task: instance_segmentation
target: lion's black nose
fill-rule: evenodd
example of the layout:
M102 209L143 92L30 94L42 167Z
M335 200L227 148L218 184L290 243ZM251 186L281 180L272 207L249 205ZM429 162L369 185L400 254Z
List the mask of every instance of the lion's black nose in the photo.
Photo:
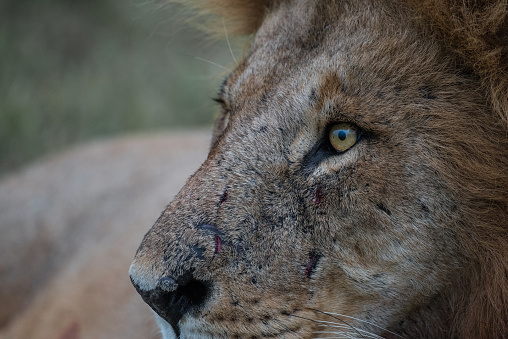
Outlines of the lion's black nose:
M146 291L142 289L133 281L134 286L143 299L154 311L171 325L178 336L179 330L177 324L184 315L197 308L205 302L210 293L210 288L208 283L196 280L191 273L188 272L176 278L170 276L161 278L154 289Z

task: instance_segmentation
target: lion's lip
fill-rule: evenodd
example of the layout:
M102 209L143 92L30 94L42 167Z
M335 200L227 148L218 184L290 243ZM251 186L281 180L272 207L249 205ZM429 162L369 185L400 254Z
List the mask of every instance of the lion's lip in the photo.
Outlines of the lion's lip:
M156 321L158 325L161 330L161 333L163 337L163 339L178 339L180 336L180 332L178 326L174 326L169 323L164 319L161 317L154 311Z
M163 339L185 339L192 338L209 339L213 339L219 337L210 333L211 334L205 334L200 330L198 336L195 328L196 324L194 320L198 320L194 318L189 319L187 316L187 320L194 324L191 326L184 321L182 323L172 324L167 321L154 312L156 316L156 321L160 328Z
M173 329L177 339L180 335L177 324L181 317L179 310L185 306L188 302L185 298L174 293L168 293L159 286L153 290L145 291L138 286L131 278L132 283L142 298L152 309L160 320L163 321ZM168 294L169 298L161 298L160 294ZM176 286L176 280L173 279L173 282ZM173 288L176 292L177 287ZM166 307L169 305L173 307Z

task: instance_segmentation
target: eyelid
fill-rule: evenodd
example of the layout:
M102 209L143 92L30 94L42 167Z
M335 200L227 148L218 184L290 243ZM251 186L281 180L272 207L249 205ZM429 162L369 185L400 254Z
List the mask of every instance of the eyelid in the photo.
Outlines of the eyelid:
M211 99L215 102L218 103L223 111L230 112L230 107L229 105L223 97L222 94L219 96Z
M361 127L357 124L352 122L344 121L340 121L338 122L334 122L327 125L325 132L326 130L326 134L324 135L328 136L333 127L337 125L344 124L351 125L356 133L357 137L358 140L359 138L359 136L367 132L366 131L366 130Z
M221 105L225 105L225 102L223 98L221 97L216 97L211 99L213 100L213 101Z

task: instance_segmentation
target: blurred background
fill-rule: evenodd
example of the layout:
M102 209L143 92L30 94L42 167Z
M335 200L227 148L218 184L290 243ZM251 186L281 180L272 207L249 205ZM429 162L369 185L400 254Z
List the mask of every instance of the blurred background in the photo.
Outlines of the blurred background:
M225 69L234 63L226 40L214 41L190 25L184 7L161 0L1 0L0 5L0 178L45 155L88 140L124 134L211 125L218 108L212 101L226 73ZM238 59L242 51L233 50Z

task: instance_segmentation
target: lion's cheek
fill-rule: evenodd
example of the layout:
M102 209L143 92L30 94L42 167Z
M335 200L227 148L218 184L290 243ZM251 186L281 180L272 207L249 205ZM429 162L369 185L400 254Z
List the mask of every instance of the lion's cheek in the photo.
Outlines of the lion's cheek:
M315 278L315 308L327 314L318 314L318 320L340 322L344 321L353 326L366 326L363 322L356 321L355 318L365 320L376 319L376 325L382 328L387 328L396 321L402 319L405 313L411 310L416 294L415 290L406 285L401 289L400 278L390 273L370 270L364 267L340 264L336 262L326 261L323 265L323 275ZM331 313L340 320L335 320L331 318L329 313ZM372 328L372 332L376 332L377 328Z
M362 319L375 319L378 326L385 328L401 320L415 308L426 304L441 291L447 288L461 267L451 245L454 239L440 238L434 234L431 227L426 228L422 225L392 225L392 232L385 224L384 232L375 233L375 228L351 231L342 237L337 234L334 244L325 251L313 279L315 308L323 312L334 312L341 319L353 325L360 325L350 317ZM320 314L320 320L331 321L330 315Z

